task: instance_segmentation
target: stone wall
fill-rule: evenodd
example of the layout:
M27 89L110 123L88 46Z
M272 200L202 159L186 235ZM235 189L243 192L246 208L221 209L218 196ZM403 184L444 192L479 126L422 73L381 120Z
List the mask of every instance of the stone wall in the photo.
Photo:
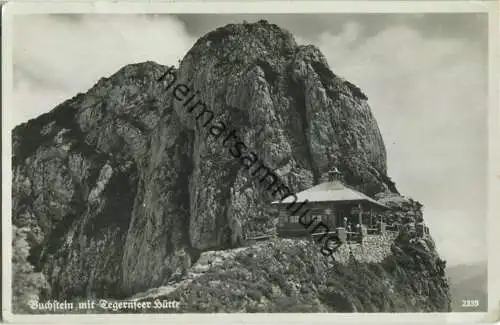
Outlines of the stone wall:
M339 247L339 248L333 255L336 261L343 263L346 263L349 259L349 251L351 250L355 259L359 262L376 263L380 263L383 259L391 254L391 246L394 240L396 234L392 232L388 232L380 235L366 235L363 241L363 246L356 243L348 244L346 243Z

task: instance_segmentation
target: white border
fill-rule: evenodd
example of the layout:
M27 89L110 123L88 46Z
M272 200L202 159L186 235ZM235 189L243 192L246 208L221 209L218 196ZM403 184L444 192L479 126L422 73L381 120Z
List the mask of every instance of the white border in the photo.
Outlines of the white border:
M368 322L393 323L450 323L493 322L499 320L500 294L500 258L495 250L499 243L498 234L494 231L500 228L498 213L500 209L500 153L496 139L500 139L498 94L500 90L498 80L498 37L499 33L498 14L498 3L494 1L415 1L301 1L297 2L279 1L253 2L198 2L192 1L180 3L166 2L145 3L129 2L75 2L71 3L59 2L10 2L2 6L2 130L2 168L3 248L3 308L2 313L5 321L20 323L90 323L119 322L123 324L140 322L157 323L168 321L186 324L219 324L223 323L258 324L281 323L302 325L308 323L329 324L333 322L352 323ZM172 314L58 315L15 315L11 314L11 208L11 128L9 107L12 102L12 30L11 19L13 15L55 13L111 13L118 14L164 13L358 13L454 13L489 12L489 125L488 218L488 313L379 313L375 314L361 313L347 314L343 313L325 314Z
M489 81L488 93L489 99L488 131L489 135L488 140L488 171L487 176L488 180L487 215L487 225L488 229L487 234L488 256L488 311L492 316L496 314L495 321L500 322L500 255L497 250L500 242L499 234L500 226L500 147L499 149L500 129L500 66L499 62L500 56L499 40L500 34L500 15L498 3L489 11L489 57L488 61Z

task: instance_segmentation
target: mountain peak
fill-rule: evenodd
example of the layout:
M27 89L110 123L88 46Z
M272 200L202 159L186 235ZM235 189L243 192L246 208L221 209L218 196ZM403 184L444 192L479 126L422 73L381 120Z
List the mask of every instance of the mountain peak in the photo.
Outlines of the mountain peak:
M342 173L346 184L371 197L378 193L398 193L395 185L387 174L385 145L365 95L356 87L331 71L323 54L315 47L298 45L289 32L265 21L253 23L229 24L202 36L183 58L178 69L149 62L127 65L111 76L101 79L88 91L58 105L53 111L15 129L13 135L13 225L31 228L32 260L37 269L47 276L52 287L50 297L59 299L89 295L118 298L166 284L194 264L203 251L231 249L241 237L256 231L264 233L273 229L273 213L267 204L279 198L261 188L268 188L273 170L281 170L279 182L297 193L319 183L334 164ZM197 96L192 107L177 99L181 83ZM443 294L434 308L442 308ZM158 81L169 70L167 79ZM211 132L216 125L220 133ZM259 176L263 169L270 172Z

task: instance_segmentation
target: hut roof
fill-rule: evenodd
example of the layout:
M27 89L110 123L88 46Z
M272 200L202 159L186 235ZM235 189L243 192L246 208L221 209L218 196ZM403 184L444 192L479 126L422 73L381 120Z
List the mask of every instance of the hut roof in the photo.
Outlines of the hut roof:
M349 187L343 184L339 181L332 181L319 184L306 190L296 193L298 203L306 201L311 202L346 202L350 201L355 202L360 202L364 201L380 207L387 208L384 204L380 203L364 194ZM294 198L290 196L281 201L275 201L271 204L286 204L294 202Z

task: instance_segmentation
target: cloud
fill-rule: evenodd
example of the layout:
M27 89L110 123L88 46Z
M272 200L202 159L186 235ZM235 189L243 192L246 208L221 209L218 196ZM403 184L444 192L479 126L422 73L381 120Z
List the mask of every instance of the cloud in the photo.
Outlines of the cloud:
M88 89L101 77L111 75L126 64L151 60L161 64L176 64L193 44L194 40L185 30L184 25L173 16L156 17L141 15L83 15L58 17L54 15L28 15L15 17L14 26L14 39L13 54L15 69L14 100L15 114L11 114L14 126L48 111L62 101Z
M477 215L462 210L450 208L446 210L433 210L425 209L424 215L429 225L430 232L436 243L436 248L438 252L447 262L449 266L467 263L484 262L487 258L487 244L485 232L485 223L481 220L477 220Z
M423 202L426 208L425 216L429 223L434 225L433 234L443 254L452 263L485 258L486 157L487 83L486 57L478 43L471 43L462 38L439 37L424 37L416 30L398 23L368 38L359 38L359 21L346 24L339 34L325 32L319 36L316 44L326 56L333 71L359 86L367 94L369 103L373 110L384 138L388 153L389 174L396 182L401 192Z

